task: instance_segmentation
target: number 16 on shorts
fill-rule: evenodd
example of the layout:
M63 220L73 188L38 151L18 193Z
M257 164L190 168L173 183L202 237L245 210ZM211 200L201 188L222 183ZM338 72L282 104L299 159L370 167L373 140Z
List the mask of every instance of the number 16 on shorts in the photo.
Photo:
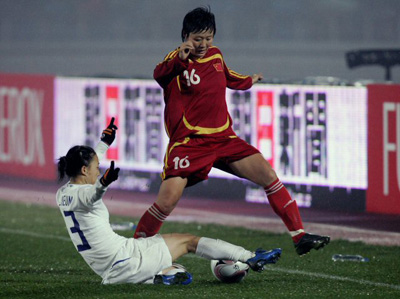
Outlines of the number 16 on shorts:
M173 159L174 165L174 169L182 169L186 168L190 166L190 163L188 159L188 156L187 156L183 158L176 157Z

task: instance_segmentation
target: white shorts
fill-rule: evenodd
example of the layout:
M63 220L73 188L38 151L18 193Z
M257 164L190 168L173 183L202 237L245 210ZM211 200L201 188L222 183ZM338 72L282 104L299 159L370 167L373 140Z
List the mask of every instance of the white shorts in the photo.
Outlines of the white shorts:
M170 267L172 264L172 258L168 248L162 236L160 235L156 235L152 237L136 239L128 238L124 246L120 249L115 258L109 271L104 275L102 283L107 284L132 283L144 283L149 280L151 280L164 269Z

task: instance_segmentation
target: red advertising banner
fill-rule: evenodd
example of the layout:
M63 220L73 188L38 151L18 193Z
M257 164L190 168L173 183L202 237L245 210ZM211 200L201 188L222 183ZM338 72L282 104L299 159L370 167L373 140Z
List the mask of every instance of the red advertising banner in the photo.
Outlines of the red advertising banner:
M31 178L44 179L51 180L56 178L53 148L54 136L53 132L54 124L53 118L54 112L53 106L54 96L54 77L45 75L0 74L0 174Z
M368 88L368 178L367 201L367 211L371 212L389 214L400 214L400 85L370 85Z
M274 93L271 91L259 91L257 94L257 146L265 158L271 165L273 167L275 167L274 162L274 129L273 125L274 117Z
M115 120L114 123L118 128L119 124L119 116L118 118L119 110L119 103L120 99L119 94L119 90L118 86L106 86L106 106L105 104L106 110L106 127L114 116ZM119 160L118 144L119 138L119 134L117 134L116 137L117 140L111 145L106 154L106 157L111 160Z

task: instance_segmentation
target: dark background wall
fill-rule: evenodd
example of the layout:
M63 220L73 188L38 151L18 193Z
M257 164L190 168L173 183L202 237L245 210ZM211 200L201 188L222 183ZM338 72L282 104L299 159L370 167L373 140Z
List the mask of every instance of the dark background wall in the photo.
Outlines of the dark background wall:
M151 78L154 67L169 52L180 44L180 34L183 17L189 10L202 5L209 5L216 16L217 30L214 44L221 48L228 66L241 73L248 74L263 72L268 82L275 79L281 82L298 82L309 76L331 76L352 82L361 79L384 81L384 69L376 66L348 69L344 54L350 50L383 48L387 49L400 48L400 1L394 0L230 0L201 0L56 0L0 0L0 72L47 73L60 75L89 76L99 75L121 77ZM392 70L392 80L400 83L400 65Z

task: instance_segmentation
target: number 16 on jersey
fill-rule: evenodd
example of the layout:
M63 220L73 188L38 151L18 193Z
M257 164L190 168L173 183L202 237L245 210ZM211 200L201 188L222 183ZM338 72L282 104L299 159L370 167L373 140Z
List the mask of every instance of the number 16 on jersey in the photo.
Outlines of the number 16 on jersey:
M187 156L183 158L176 157L173 159L174 165L174 169L182 169L186 168L190 166L190 163L188 159L188 156Z

